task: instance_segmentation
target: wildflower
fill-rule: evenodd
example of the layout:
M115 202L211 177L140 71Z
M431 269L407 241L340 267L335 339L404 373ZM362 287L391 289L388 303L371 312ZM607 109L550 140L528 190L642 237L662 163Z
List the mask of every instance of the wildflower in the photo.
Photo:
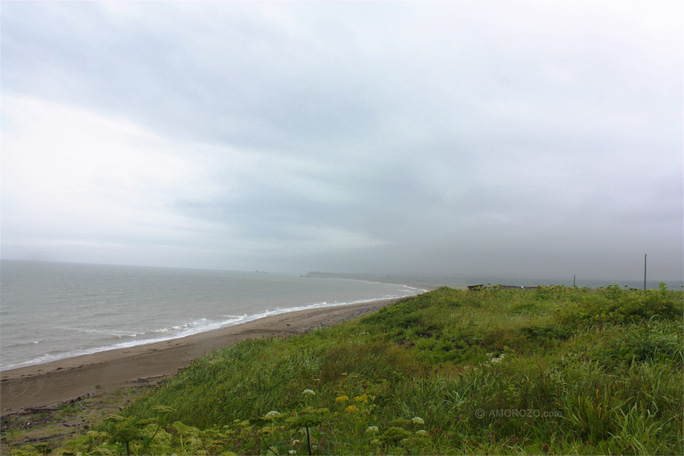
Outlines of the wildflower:
M416 435L420 437L428 437L429 435L429 433L425 430L421 430L423 429L416 431Z
M412 423L415 424L424 424L424 420L420 417L417 416L412 418Z
M349 375L345 372L345 373L340 374L345 377Z
M354 405L350 405L345 408L345 412L350 413L357 412L360 410Z
M500 353L502 354L498 357L495 357L491 359L491 362L494 363L500 363L504 358L505 354L504 353Z
M302 394L306 395L310 395L312 396L316 394L314 390L310 389L304 389L302 393Z
M293 449L292 449L287 452L292 455L293 455L297 453L297 451Z
M377 446L381 445L381 441L377 439L372 439L374 440L371 440L370 444L376 446Z
M300 440L296 439L295 439L293 440L292 441L292 445L296 445L300 443Z
M404 429L399 427L394 426L386 429L380 436L380 440L388 444L396 444L401 441L413 435L408 431Z
M353 398L354 402L360 402L367 403L368 401L368 395L366 394L362 394L364 395L357 396Z
M273 410L271 411L269 411L265 416L266 419L273 419L277 418L281 416L281 413L277 411Z
M367 432L379 432L379 428L376 426L369 426L366 431Z
M349 400L349 397L345 395L341 396L340 396L335 399L336 402L341 403L345 402Z

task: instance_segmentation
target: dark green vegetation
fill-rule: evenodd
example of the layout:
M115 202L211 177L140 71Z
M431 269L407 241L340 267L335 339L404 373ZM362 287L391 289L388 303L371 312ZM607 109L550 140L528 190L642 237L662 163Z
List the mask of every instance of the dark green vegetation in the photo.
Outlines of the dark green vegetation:
M364 318L287 339L262 339L237 344L200 359L155 392L58 450L99 454L219 454L418 454L483 453L681 454L683 444L683 293L664 288L644 292L613 287L595 290L560 287L541 287L534 290L502 290L495 287L473 292L442 288L396 304Z

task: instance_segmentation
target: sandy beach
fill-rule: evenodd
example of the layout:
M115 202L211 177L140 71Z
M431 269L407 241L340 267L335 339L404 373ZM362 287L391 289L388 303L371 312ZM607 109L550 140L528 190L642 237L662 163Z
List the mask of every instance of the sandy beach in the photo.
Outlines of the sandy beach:
M172 340L123 349L113 350L6 371L0 373L0 406L3 415L25 409L49 406L81 397L132 385L165 376L173 375L196 359L207 353L245 339L300 334L312 329L337 323L375 311L398 300L389 299L343 306L311 309L275 315L238 325Z

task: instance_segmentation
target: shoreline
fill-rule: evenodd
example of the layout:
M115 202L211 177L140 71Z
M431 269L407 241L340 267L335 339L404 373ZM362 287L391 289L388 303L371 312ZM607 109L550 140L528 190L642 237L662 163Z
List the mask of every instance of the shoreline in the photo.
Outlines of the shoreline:
M255 321L288 313L320 309L328 309L334 307L342 307L350 305L364 304L376 301L387 300L397 300L420 294L430 290L408 285L403 285L415 293L402 296L396 296L348 302L317 303L285 308L278 307L250 315L246 314L234 321L226 321L213 328L194 330L186 334L177 334L166 337L134 341L71 351L61 356L49 360L20 362L4 367L0 366L0 378L6 372L58 362L68 359L77 358L84 356L94 355L108 351L127 349L181 339L204 333L220 330L230 327L243 325ZM359 279L339 279L343 280L361 280Z
M48 407L75 399L142 383L149 380L173 375L199 357L233 343L252 338L269 337L287 337L354 318L372 312L408 297L385 299L352 304L312 308L281 313L222 328L183 337L129 347L109 350L13 369L0 371L0 416L31 408Z

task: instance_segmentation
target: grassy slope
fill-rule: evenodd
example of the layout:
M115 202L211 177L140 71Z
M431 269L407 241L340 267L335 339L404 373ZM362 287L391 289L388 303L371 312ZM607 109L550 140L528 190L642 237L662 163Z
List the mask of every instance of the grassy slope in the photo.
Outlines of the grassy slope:
M68 445L63 450L125 452L127 440L130 453L215 453L308 454L307 431L315 454L454 453L620 453L681 454L683 419L682 291L650 290L646 293L614 287L596 290L545 286L533 291L488 289L477 293L443 288L396 304L364 318L288 339L264 339L239 343L200 359L152 395L105 422L100 431L93 431Z

